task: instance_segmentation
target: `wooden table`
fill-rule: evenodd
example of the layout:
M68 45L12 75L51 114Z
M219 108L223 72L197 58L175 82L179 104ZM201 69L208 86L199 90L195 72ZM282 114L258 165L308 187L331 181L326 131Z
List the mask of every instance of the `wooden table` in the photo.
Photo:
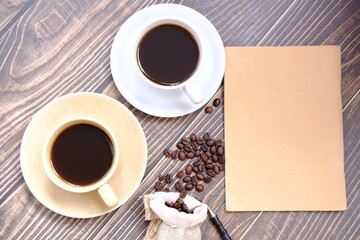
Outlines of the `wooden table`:
M159 118L147 115L130 105L122 96L115 86L110 71L109 58L112 41L121 24L136 11L162 1L100 1L88 0L84 1L66 0L57 1L5 0L0 3L0 145L0 239L142 239L148 223L144 219L143 195L152 192L155 179L163 172L176 173L186 162L170 162L163 157L162 150L178 141L184 135L208 131L218 138L223 138L223 108L219 107L209 116L201 109L189 115L177 118ZM348 209L344 212L225 212L224 174L220 174L202 193L192 193L202 199L218 214L233 239L360 239L359 197L360 183L360 93L360 2L355 0L315 1L303 0L253 1L247 0L201 1L173 1L188 6L206 16L218 30L226 46L342 45L342 89L345 153L345 169ZM97 218L87 219L68 218L55 213L43 206L30 192L23 179L20 167L19 151L25 128L35 113L55 98L72 92L97 92L113 97L130 109L140 121L148 142L148 163L142 183L133 196L117 210ZM203 239L220 239L210 220L206 220L201 227ZM213 96L223 99L223 87Z

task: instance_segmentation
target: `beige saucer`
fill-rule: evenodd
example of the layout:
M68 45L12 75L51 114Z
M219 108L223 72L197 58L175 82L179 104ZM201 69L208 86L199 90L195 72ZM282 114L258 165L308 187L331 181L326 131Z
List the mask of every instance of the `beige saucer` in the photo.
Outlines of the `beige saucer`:
M146 140L142 129L139 123L135 117L127 108L117 101L104 95L93 93L77 93L64 96L57 99L48 104L35 115L27 127L22 140L20 155L21 167L25 181L33 194L41 203L53 211L66 216L80 218L86 218L98 216L109 212L117 208L125 202L135 192L141 181L145 171L147 160L147 149ZM67 118L75 116L82 116L95 118L103 122L113 130L119 143L120 157L118 168L111 178L109 182L119 199L119 204L112 208L108 208L101 199L96 190L88 193L74 193L66 191L56 186L49 178L46 174L42 165L41 155L44 142L49 131L55 126Z

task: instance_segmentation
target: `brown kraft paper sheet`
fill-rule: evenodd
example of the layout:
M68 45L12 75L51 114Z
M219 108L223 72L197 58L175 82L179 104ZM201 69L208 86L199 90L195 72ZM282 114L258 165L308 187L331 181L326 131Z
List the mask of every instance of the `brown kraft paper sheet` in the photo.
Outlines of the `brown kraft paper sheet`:
M339 46L309 46L304 47L226 47L225 98L226 182L226 210L231 211L326 211L346 209L346 197L345 188L341 93L340 89L341 77L341 52Z

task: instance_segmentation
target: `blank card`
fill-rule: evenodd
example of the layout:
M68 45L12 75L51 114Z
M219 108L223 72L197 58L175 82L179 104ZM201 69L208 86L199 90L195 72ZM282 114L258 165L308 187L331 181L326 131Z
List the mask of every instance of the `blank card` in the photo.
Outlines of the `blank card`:
M307 46L305 47L226 47L227 62L224 86L225 90L225 130L226 152L226 210L231 211L313 211L346 210L342 116L341 89L341 52L339 46Z

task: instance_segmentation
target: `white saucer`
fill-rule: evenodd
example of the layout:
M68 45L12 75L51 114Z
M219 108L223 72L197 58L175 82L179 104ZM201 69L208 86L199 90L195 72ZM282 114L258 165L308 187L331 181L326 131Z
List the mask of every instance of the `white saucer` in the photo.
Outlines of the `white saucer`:
M22 140L20 154L21 168L25 181L33 195L44 205L53 211L66 216L80 218L86 218L98 216L109 212L117 208L130 198L139 185L143 177L145 171L147 160L147 151L145 135L139 123L133 114L124 106L119 102L111 98L104 95L93 93L75 93L58 98L48 104L36 113L27 127ZM97 119L105 124L112 129L115 134L119 144L120 157L118 167L109 182L119 199L119 204L112 208L108 208L102 200L96 190L88 193L75 193L66 191L60 188L53 183L46 174L42 164L41 154L44 143L49 131L60 123L66 119L75 116L89 117Z
M118 89L127 101L140 110L148 114L161 117L176 117L188 114L195 111L205 105L214 95L221 84L225 69L225 53L223 44L221 38L213 25L203 15L192 9L181 5L173 4L160 4L148 7L137 12L128 19L121 27L116 35L112 46L111 53L110 62L113 78ZM204 63L199 70L199 78L197 81L198 85L203 91L205 98L203 102L196 105L191 102L182 89L170 90L164 90L158 89L143 81L134 68L129 56L136 53L131 51L134 46L143 26L147 22L160 19L168 18L173 17L190 23L192 28L196 31L203 45L203 55Z

